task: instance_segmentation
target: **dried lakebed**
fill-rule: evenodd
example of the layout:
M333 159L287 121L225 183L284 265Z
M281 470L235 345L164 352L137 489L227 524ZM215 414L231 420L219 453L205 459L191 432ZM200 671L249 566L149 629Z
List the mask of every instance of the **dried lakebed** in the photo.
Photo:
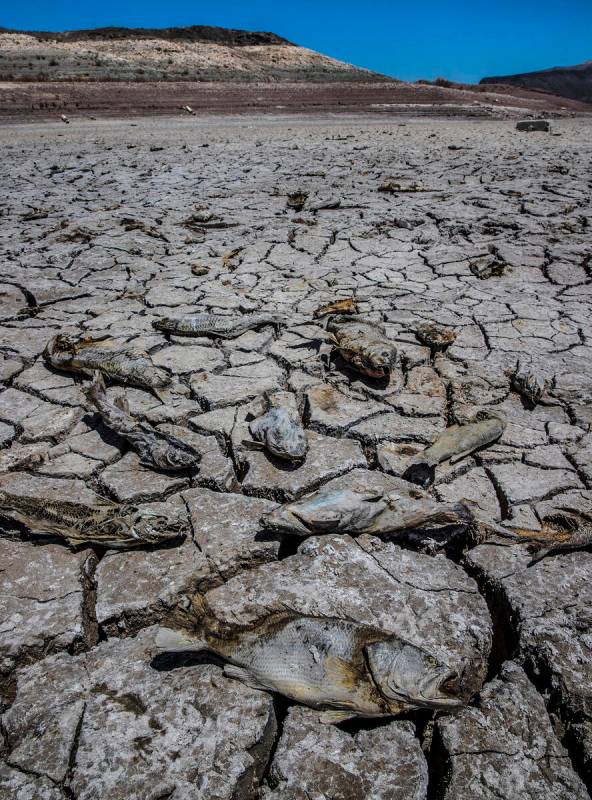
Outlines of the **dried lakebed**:
M516 132L512 122L245 120L155 120L15 126L1 130L0 264L0 491L44 501L95 504L97 494L156 516L187 535L157 547L117 550L98 545L72 548L62 539L34 536L4 516L0 534L0 798L23 800L113 799L418 800L586 798L592 785L592 554L586 549L552 552L534 563L529 545L501 539L486 542L456 534L382 537L333 531L304 538L261 525L280 505L322 488L425 498L444 509L463 501L490 525L546 533L548 523L579 518L588 531L592 504L592 248L590 244L592 123L584 119L553 122L553 134ZM326 725L314 710L225 677L221 660L158 652L159 631L205 620L213 632L254 630L273 614L346 620L406 639L455 671L462 707ZM124 349L144 350L169 383L160 389L107 382L105 402L126 401L125 410L146 427L183 441L201 456L198 468L168 472L143 464L128 440L113 433L86 395L89 378L48 366L42 351L58 333L76 338L110 336ZM361 375L331 345L319 308L346 299L396 346L397 361L389 379ZM402 479L411 463L451 425L469 422L480 412L506 420L500 439L454 462L436 465L434 483L424 490ZM252 425L271 393L288 393L308 435L305 461L286 463L253 446ZM263 312L283 319L228 339L155 330L154 321L201 312L238 316ZM520 392L516 363L538 375L546 391L535 405ZM429 322L451 329L456 337L437 347L424 333Z

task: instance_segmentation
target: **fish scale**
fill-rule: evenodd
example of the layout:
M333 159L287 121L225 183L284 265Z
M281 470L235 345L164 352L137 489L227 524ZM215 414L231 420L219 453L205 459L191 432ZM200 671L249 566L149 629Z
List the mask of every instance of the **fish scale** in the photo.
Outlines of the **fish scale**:
M282 320L278 315L266 312L261 312L236 317L206 313L199 313L194 315L178 318L166 317L153 321L152 325L155 329L181 336L212 336L222 338L234 338L249 330L266 325L278 326Z

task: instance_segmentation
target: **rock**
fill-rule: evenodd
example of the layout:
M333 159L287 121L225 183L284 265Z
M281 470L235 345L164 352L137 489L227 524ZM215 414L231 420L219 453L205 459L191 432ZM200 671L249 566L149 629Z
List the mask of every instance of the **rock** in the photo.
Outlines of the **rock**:
M517 122L515 127L517 131L526 132L536 132L534 131L549 132L550 130L550 123L546 120L528 120Z
M381 443L385 441L398 442L417 442L427 445L431 444L442 430L446 427L444 421L440 418L422 417L408 417L393 411L388 413L379 415L349 428L348 435L358 438L365 443Z
M265 452L255 451L244 451L244 457L249 469L241 484L245 493L278 501L291 500L317 487L325 481L358 467L368 466L359 442L351 440L330 438L311 431L308 434L309 448L305 462L298 467L287 466L270 456Z
M557 469L540 469L526 464L514 463L503 463L490 466L492 475L499 486L507 504L511 505L540 500L559 491L574 488L583 488L579 480L573 470Z
M60 544L38 544L11 539L0 539L0 560L2 576L2 591L0 598L0 674L6 674L16 666L52 652L69 648L76 650L96 643L96 630L93 622L87 615L85 587L96 563L95 553L89 549L74 553Z
M4 763L0 763L0 797L7 798L14 798L14 800L63 800L62 791L47 778L39 778L13 768Z
M424 445L406 444L402 444L385 442L378 445L376 449L377 460L380 467L384 472L398 477L402 477L412 458L424 449Z
M279 550L279 542L261 531L260 517L274 508L275 504L265 500L246 497L236 494L222 494L204 489L191 489L185 491L182 496L187 506L195 541L201 553L205 555L212 567L214 572L223 579L227 579L241 570L250 569L260 564L275 560Z
M224 359L222 353L214 347L206 347L193 344L189 345L171 345L160 350L152 356L152 362L158 366L167 368L177 374L194 373L212 370L224 364Z
M266 564L238 575L205 595L205 612L211 625L247 626L275 611L293 611L298 614L338 617L378 626L399 635L428 650L459 673L463 694L467 698L480 688L486 669L491 635L490 622L485 603L472 579L461 569L443 556L431 557L364 535L355 540L345 534L308 538L295 554L275 563Z
M209 410L216 409L248 401L267 391L279 389L278 375L272 374L251 377L235 376L225 374L215 375L208 372L203 372L195 376L191 381L191 389L194 396Z
M297 798L330 798L334 800L347 800L355 798L371 798L375 800L425 800L428 780L426 762L411 722L393 722L373 730L362 730L352 736L336 727L319 723L318 713L306 708L295 706L289 710L268 776L269 787L264 789L261 795L262 800L293 800Z
M270 696L223 677L220 668L212 665L188 666L159 670L152 667L155 628L146 629L135 638L106 641L90 652L74 657L68 655L52 656L19 672L15 702L2 719L10 742L9 763L65 784L70 795L84 800L100 797L122 800L132 797L153 798L175 794L180 800L190 800L199 796L220 800L248 800L268 758L275 731L275 719ZM73 751L77 755L69 769Z
M465 708L455 715L438 717L436 725L449 766L443 800L471 800L529 798L545 800L585 800L588 796L584 784L574 771L568 755L554 733L543 699L518 665L510 661L503 665L499 677L487 684L480 693L476 707Z
M139 457L135 453L129 452L116 463L105 468L101 474L99 480L102 486L118 501L135 503L145 501L157 500L167 494L185 487L188 483L188 478L182 473L165 472L142 466L139 461Z
M533 566L528 566L531 557L524 546L499 547L492 545L482 545L471 550L467 558L469 565L498 600L496 607L506 615L500 620L501 628L514 633L506 648L511 648L516 640L519 655L525 662L529 674L536 676L538 685L544 685L549 693L551 706L557 710L567 731L565 740L581 768L580 773L589 782L592 777L592 658L590 642L592 591L588 573L592 567L592 553L574 552L545 558Z
M369 417L388 410L388 406L367 400L363 401L352 399L329 384L318 384L309 389L306 394L310 424L311 428L324 433L336 435L342 433L355 424Z
M477 467L455 478L449 482L437 484L437 494L443 501L453 503L462 500L472 501L482 513L483 518L499 521L501 520L501 513L495 489L488 477L486 471L481 467Z
M235 491L239 486L232 462L229 458L223 455L217 440L214 436L206 436L198 434L184 427L166 424L159 426L161 430L180 439L194 447L201 455L201 460L199 464L199 471L196 479L202 485L217 489L221 491Z

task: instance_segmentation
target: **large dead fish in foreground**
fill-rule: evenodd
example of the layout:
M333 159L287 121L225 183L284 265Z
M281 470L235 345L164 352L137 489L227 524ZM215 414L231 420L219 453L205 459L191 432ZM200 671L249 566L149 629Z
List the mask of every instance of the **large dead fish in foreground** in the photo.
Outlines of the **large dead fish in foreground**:
M420 453L413 459L403 475L404 479L421 486L425 488L431 485L435 478L435 469L438 464L448 461L454 463L478 449L494 442L503 434L506 426L505 420L497 416L492 416L485 419L463 425L454 425L448 428L436 439L435 443Z
M140 462L144 465L166 470L196 469L201 459L201 454L188 444L173 436L162 432L152 426L135 419L129 412L126 401L119 397L112 403L107 396L105 383L101 375L97 370L90 386L85 389L86 396L99 412L104 423L116 433L127 440L140 457Z
M236 316L218 315L204 312L189 316L177 318L166 317L153 321L152 325L157 330L180 336L210 336L220 338L235 338L249 330L257 329L270 324L276 328L284 321L280 315L267 312L260 312Z
M327 331L330 335L330 340L343 358L356 371L373 378L387 378L397 364L398 360L397 348L388 338L385 330L379 323L343 316L337 316L330 318L327 327Z
M416 499L395 492L385 493L379 490L359 490L346 488L318 490L294 502L287 503L264 515L261 519L262 526L269 530L303 537L312 535L330 533L370 534L378 536L386 536L409 530L442 528L453 525L470 526L474 520L472 512L464 503L439 503L426 497Z
M287 392L277 392L263 397L262 413L249 423L249 430L254 439L253 443L244 442L251 447L256 443L268 450L271 454L281 459L295 463L303 462L308 450L308 442L306 430L302 426L295 399L293 395Z
M112 379L127 384L154 389L161 389L170 383L170 376L166 371L155 366L146 352L138 349L124 346L107 336L76 339L63 333L50 340L43 353L45 360L52 366L57 369L80 373L90 376L97 370Z
M118 504L99 496L93 505L43 497L24 496L0 487L0 514L24 525L31 534L45 536L54 535L67 541L69 545L97 544L109 548L124 548L162 544L178 538L181 533L178 523L172 523L163 515L125 504Z
M352 717L383 717L422 707L437 709L459 706L457 674L424 650L396 636L372 627L334 618L284 616L268 618L252 629L235 632L224 638L206 633L203 639L162 628L155 643L163 651L202 651L211 652L226 659L225 674L259 690L277 692L293 700L316 709L327 709L319 716L322 722L337 723Z

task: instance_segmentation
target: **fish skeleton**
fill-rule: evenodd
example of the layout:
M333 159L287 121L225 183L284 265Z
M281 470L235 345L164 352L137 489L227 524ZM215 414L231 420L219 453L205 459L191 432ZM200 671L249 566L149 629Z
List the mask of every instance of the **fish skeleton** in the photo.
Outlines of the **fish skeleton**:
M411 462L403 475L404 479L421 486L425 488L431 485L435 478L435 467L439 464L446 461L454 463L476 450L489 444L500 438L504 431L506 426L505 420L498 416L492 416L485 419L463 425L454 425L449 427L436 439L435 443L416 456Z
M378 536L388 536L405 530L438 528L454 525L473 525L473 514L464 503L438 503L427 497L415 498L394 492L386 494L381 491L347 489L321 490L310 494L294 502L287 503L264 515L261 520L262 526L268 530L300 536L328 533L370 534Z
M97 370L110 378L125 384L156 389L162 388L170 384L170 377L167 371L155 366L146 352L138 349L121 346L107 336L97 338L87 337L77 340L65 334L59 334L50 340L43 353L44 358L49 364L57 369L76 372L91 376Z
M145 465L167 470L195 469L201 460L201 454L188 444L173 436L135 419L129 412L126 401L119 398L113 402L108 399L105 384L101 374L97 371L90 386L85 389L86 396L99 412L104 423L116 433L127 440L140 457L140 462Z
M283 615L267 618L252 629L230 633L227 638L206 632L201 639L162 628L156 644L163 651L209 651L228 660L224 674L257 689L279 693L309 707L324 710L320 721L336 723L352 717L378 717L391 716L413 708L448 708L460 705L462 701L456 696L457 674L422 649L394 635L370 626L334 618Z
M181 534L178 523L171 524L165 516L127 504L118 504L97 495L96 504L90 505L57 499L16 494L0 487L0 514L23 524L34 535L54 535L64 539L72 546L95 544L110 548L123 548L162 544L178 538Z
M308 442L306 430L302 426L300 417L293 396L286 392L279 392L265 396L264 401L267 408L266 412L249 423L249 429L254 440L262 445L273 455L281 459L296 463L304 461L308 450Z
M335 347L346 362L350 364L352 368L361 373L376 378L386 378L397 364L398 354L395 345L388 340L385 330L378 323L355 319L342 315L330 318L327 326L327 330Z
M199 313L194 315L177 318L166 317L153 321L152 325L157 330L170 333L179 336L209 336L221 338L235 338L249 330L255 329L267 325L273 325L277 329L283 320L280 315L266 312L258 312L237 317L207 313Z

